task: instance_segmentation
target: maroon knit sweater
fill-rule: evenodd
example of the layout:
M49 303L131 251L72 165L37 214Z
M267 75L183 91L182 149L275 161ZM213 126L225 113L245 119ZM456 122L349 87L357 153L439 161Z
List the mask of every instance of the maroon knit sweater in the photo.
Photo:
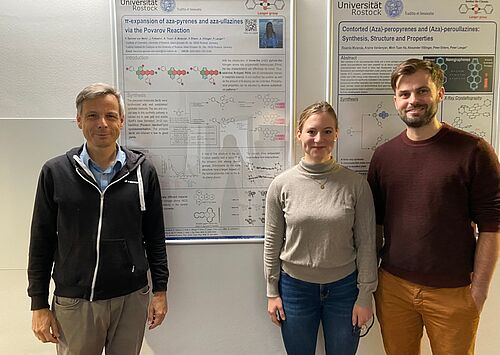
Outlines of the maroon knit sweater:
M377 216L377 223L384 226L385 244L381 252L382 262L381 267L393 274L411 282L432 287L459 287L471 284L470 274L473 270L474 256L476 242L471 222L477 223L480 232L500 232L500 168L498 159L492 147L485 141L473 135L444 124L439 132L431 138L423 141L411 141L406 135L406 131L381 146L375 151L369 168L368 179L373 192Z

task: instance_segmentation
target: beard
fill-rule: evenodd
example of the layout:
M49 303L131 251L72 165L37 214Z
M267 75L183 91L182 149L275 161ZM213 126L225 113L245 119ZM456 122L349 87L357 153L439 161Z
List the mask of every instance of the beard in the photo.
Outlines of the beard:
M407 116L406 111L404 110L399 110L398 113L403 122L409 127L414 128L419 128L424 126L430 123L435 116L437 112L438 108L438 104L439 103L435 102L430 105L417 105L412 107L416 109L424 107L426 109L418 116L411 117Z

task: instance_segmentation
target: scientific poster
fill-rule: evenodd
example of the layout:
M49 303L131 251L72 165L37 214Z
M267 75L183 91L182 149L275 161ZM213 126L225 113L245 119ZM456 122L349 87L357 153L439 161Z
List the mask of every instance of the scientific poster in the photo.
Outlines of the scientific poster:
M115 0L116 58L118 85L124 96L126 115L122 144L130 148L143 150L156 166L162 190L167 241L228 240L263 240L264 208L267 188L272 179L291 164L290 132L293 102L293 46L293 1L227 0L214 1L162 0Z
M498 2L490 0L450 0L444 1L422 0L349 1L331 0L331 62L330 99L336 106L341 126L336 155L340 163L363 174L367 172L371 156L376 148L405 129L394 107L390 76L395 66L407 58L422 58L434 61L443 69L445 76L445 99L439 108L438 117L441 121L479 136L497 147L498 131L498 24L500 9Z

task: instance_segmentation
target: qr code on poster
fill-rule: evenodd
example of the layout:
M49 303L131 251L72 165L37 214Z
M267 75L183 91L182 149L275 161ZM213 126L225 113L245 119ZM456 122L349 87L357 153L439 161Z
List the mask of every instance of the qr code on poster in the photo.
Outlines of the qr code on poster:
M245 19L245 32L257 32L257 19Z

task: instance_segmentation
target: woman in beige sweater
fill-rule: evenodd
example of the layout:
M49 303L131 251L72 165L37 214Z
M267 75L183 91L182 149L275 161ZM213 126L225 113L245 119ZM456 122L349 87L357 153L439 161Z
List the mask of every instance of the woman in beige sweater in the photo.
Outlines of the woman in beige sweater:
M377 263L375 245L375 220L372 196L369 186L364 177L336 163L331 154L338 134L338 122L333 108L325 101L308 106L301 114L296 135L301 144L304 154L299 164L277 176L271 184L267 193L264 254L265 274L267 282L268 312L272 322L280 326L286 350L289 355L306 355L315 353L318 330L321 320L325 339L326 354L345 355L355 354L359 343L360 328L372 318L372 295L377 285Z

